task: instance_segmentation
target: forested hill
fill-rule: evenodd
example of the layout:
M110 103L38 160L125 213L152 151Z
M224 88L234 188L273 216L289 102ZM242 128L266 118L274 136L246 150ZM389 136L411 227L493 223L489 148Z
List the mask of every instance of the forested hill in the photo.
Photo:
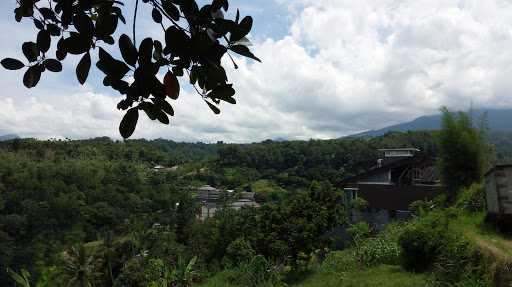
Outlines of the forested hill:
M19 136L15 134L0 134L0 141L5 141L14 139L19 138Z
M0 143L0 151L10 151L26 153L31 157L39 160L52 159L96 159L115 160L172 166L189 162L200 161L216 156L217 152L217 145L198 143L180 143L169 140L164 140L160 139L154 140L138 140L114 141L107 137L103 137L86 140L49 140L45 141L32 139L13 139L6 141Z
M0 143L0 287L13 285L6 273L7 267L18 271L25 267L36 278L41 278L45 272L66 272L73 257L63 258L63 254L80 256L78 246L99 246L86 252L92 252L101 274L96 280L103 282L117 282L115 286L148 286L126 283L144 279L137 257L141 250L148 250L152 260L183 258L190 261L195 255L204 270L215 269L227 253L228 245L240 236L240 223L255 236L251 237L260 254L286 255L286 251L272 252L267 248L284 248L289 246L289 229L297 225L285 225L289 218L302 222L301 216L305 201L312 200L309 211L319 211L326 204L318 198L330 201L337 182L347 176L354 175L375 165L379 148L417 147L433 157L437 153L436 134L431 132L409 132L405 133L391 133L375 138L351 138L335 140L325 140L265 142L249 144L230 144L178 143L166 140L138 140L116 141L106 138L75 141L39 141L32 139L16 139ZM234 189L236 194L241 191L256 192L256 201L263 206L258 213L247 213L248 218L228 218L221 224L215 223L203 225L195 220L198 203L193 192L204 183L224 189ZM510 159L511 134L496 134L491 138L497 145L498 157ZM278 226L261 221L256 227L253 216L262 216L272 221L276 214L287 220L277 220L286 226ZM319 219L333 215L327 212L306 216ZM165 232L155 232L153 227L155 223L165 227ZM161 172L152 170L157 164L168 168ZM275 233L282 237L274 238Z
M386 127L376 130L372 130L353 135L353 137L371 137L382 136L389 132L425 131L432 130L440 130L441 126L441 114L434 115L431 115L419 117L409 122L402 123ZM508 124L512 122L512 109L475 109L470 113L477 122L485 113L489 129L493 132L512 132L512 125Z
M75 141L39 141L31 139L17 139L0 143L0 287L13 285L6 272L7 267L18 271L25 267L36 279L56 266L57 270L68 270L62 259L62 253L71 254L80 249L71 249L84 243L101 246L95 252L103 277L97 279L103 282L115 280L122 286L148 286L127 284L141 274L129 268L138 262L136 256L140 250L148 250L153 255L170 254L189 260L197 255L201 264L214 264L221 260L226 248L224 240L227 235L219 239L215 227L204 226L195 221L197 205L192 193L199 185L208 184L225 189L230 188L238 191L249 190L257 193L257 201L261 204L283 200L290 195L309 190L315 181L325 181L328 190L329 182L334 183L345 177L375 165L376 148L391 147L416 146L428 152L435 152L433 137L428 133L411 133L406 134L391 134L371 140L357 139L318 141L265 142L254 144L226 144L180 143L164 140L143 140L113 141L107 138ZM151 228L156 222L172 231L155 235ZM268 210L273 215L275 208L291 213L283 216L288 217L298 212L271 205ZM291 199L298 208L304 208L304 198ZM153 170L155 165L178 168L157 172ZM111 270L105 271L107 260L112 260ZM267 246L274 246L261 242L262 253ZM285 243L273 239L276 247ZM115 254L115 258L105 258L110 254Z

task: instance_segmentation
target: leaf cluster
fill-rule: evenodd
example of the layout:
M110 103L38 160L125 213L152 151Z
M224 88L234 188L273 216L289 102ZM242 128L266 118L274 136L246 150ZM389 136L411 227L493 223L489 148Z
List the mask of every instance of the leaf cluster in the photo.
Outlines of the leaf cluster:
M143 3L152 7L151 18L161 29L165 39L163 43L150 37L145 38L137 46L136 37L136 20L139 1L135 1L135 8L132 37L125 34L120 35L117 43L122 59L117 59L108 52L106 47L116 44L115 34L120 23L127 24L122 9L124 2L115 0L48 0L48 4L42 4L40 0L18 0L18 4L14 12L16 21L20 22L25 18L31 19L38 31L36 40L23 43L22 50L27 62L7 57L1 61L3 67L10 70L18 70L26 67L22 83L28 88L36 87L44 71L59 72L63 70L62 61L69 55L82 57L76 67L76 76L82 86L87 80L91 67L92 53L98 54L96 65L104 74L103 84L115 90L124 97L116 107L126 112L120 124L119 131L124 138L131 137L136 127L141 110L152 120L157 120L164 124L169 124L169 116L174 116L174 110L168 100L175 100L179 97L180 89L178 78L187 75L190 83L214 113L219 114L221 101L236 105L235 90L228 80L225 70L221 62L222 57L230 51L255 60L260 61L247 47L250 43L246 37L252 29L253 19L249 15L241 19L238 9L234 20L225 19L224 14L229 8L228 0L214 0L209 4L199 7L195 0L142 0ZM55 57L50 54L50 47L56 42ZM163 70L165 75L162 82L158 76ZM233 58L229 55L236 69Z

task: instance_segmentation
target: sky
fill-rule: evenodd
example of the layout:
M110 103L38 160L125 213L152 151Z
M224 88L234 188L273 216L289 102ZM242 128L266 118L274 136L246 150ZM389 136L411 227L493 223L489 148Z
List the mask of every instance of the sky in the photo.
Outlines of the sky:
M143 114L132 138L163 138L177 141L228 142L254 142L269 139L322 139L335 138L411 120L419 116L437 113L441 105L456 110L470 108L512 108L512 0L360 0L230 0L230 17L238 7L242 14L254 17L254 26L249 38L253 42L252 51L261 59L262 63L235 56L239 69L235 70L226 58L224 62L228 76L236 90L237 105L223 104L221 115L214 115L196 93L183 80L180 98L172 103L176 113L169 126L151 121ZM93 66L87 85L80 86L73 71L80 58L67 56L62 73L44 73L37 88L27 89L22 84L23 71L0 70L0 134L14 133L23 137L79 139L102 136L119 139L118 124L124 113L115 108L121 97L114 90L103 88L101 72ZM37 33L29 19L17 24L14 19L15 0L2 0L0 4L0 58L11 57L22 59L21 44L25 41L34 41ZM139 13L137 27L138 40L148 36L161 38L159 27L151 21L150 10L143 7ZM131 22L132 11L126 11L127 22ZM129 31L130 27L120 27L120 33Z

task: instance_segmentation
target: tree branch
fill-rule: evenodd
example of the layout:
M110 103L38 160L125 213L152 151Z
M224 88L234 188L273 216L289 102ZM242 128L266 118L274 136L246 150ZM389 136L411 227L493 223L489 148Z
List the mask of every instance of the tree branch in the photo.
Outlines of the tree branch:
M136 0L135 7L133 23L133 38L134 46L137 47L136 40L136 22L138 7L139 0Z

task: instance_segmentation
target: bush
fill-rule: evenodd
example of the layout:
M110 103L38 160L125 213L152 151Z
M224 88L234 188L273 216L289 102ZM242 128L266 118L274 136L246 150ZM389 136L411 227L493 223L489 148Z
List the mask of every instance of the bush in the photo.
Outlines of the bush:
M407 270L418 272L430 270L435 272L436 276L440 278L442 282L456 282L472 278L473 266L477 266L478 263L474 264L478 259L475 255L474 249L470 242L463 236L461 232L449 227L449 217L458 216L451 210L447 210L443 212L432 212L427 216L418 219L412 222L406 227L399 237L399 244L401 248L401 262L403 267Z
M459 234L448 235L443 245L440 249L439 254L436 258L434 264L433 269L437 277L446 282L471 281L471 277L474 276L473 271L474 262L470 262L474 259L478 261L473 252L474 249L469 241Z
M458 209L470 212L477 212L485 210L485 187L481 184L474 184L469 187L462 190L459 195L456 205Z
M445 214L438 212L433 212L427 216L412 222L407 226L399 237L399 244L402 250L401 260L403 267L407 270L418 272L422 272L431 269L435 261L439 255L448 238L448 220Z
M360 197L357 197L357 198L351 201L351 208L357 211L361 211L361 212L367 209L369 205L369 203L364 199Z
M250 243L243 238L238 238L232 242L228 245L224 259L226 265L233 265L233 264L237 265L241 263L248 263L256 254Z
M400 248L396 242L377 237L365 240L361 245L356 248L355 255L359 262L363 265L368 267L375 266L382 264L387 264L392 265L399 264L400 260Z
M322 267L327 269L331 271L341 272L345 272L350 270L354 270L357 266L357 260L354 254L351 250L347 250L343 251L335 251L328 253L328 254L322 265Z
M274 266L267 261L262 255L257 255L249 262L240 264L239 267L230 270L228 277L229 282L234 285L241 286L255 287L256 286L274 286L280 282L279 278L279 274Z
M346 230L348 234L352 239L356 245L360 242L359 241L369 236L371 232L371 229L368 223L364 222L359 222L349 226Z

